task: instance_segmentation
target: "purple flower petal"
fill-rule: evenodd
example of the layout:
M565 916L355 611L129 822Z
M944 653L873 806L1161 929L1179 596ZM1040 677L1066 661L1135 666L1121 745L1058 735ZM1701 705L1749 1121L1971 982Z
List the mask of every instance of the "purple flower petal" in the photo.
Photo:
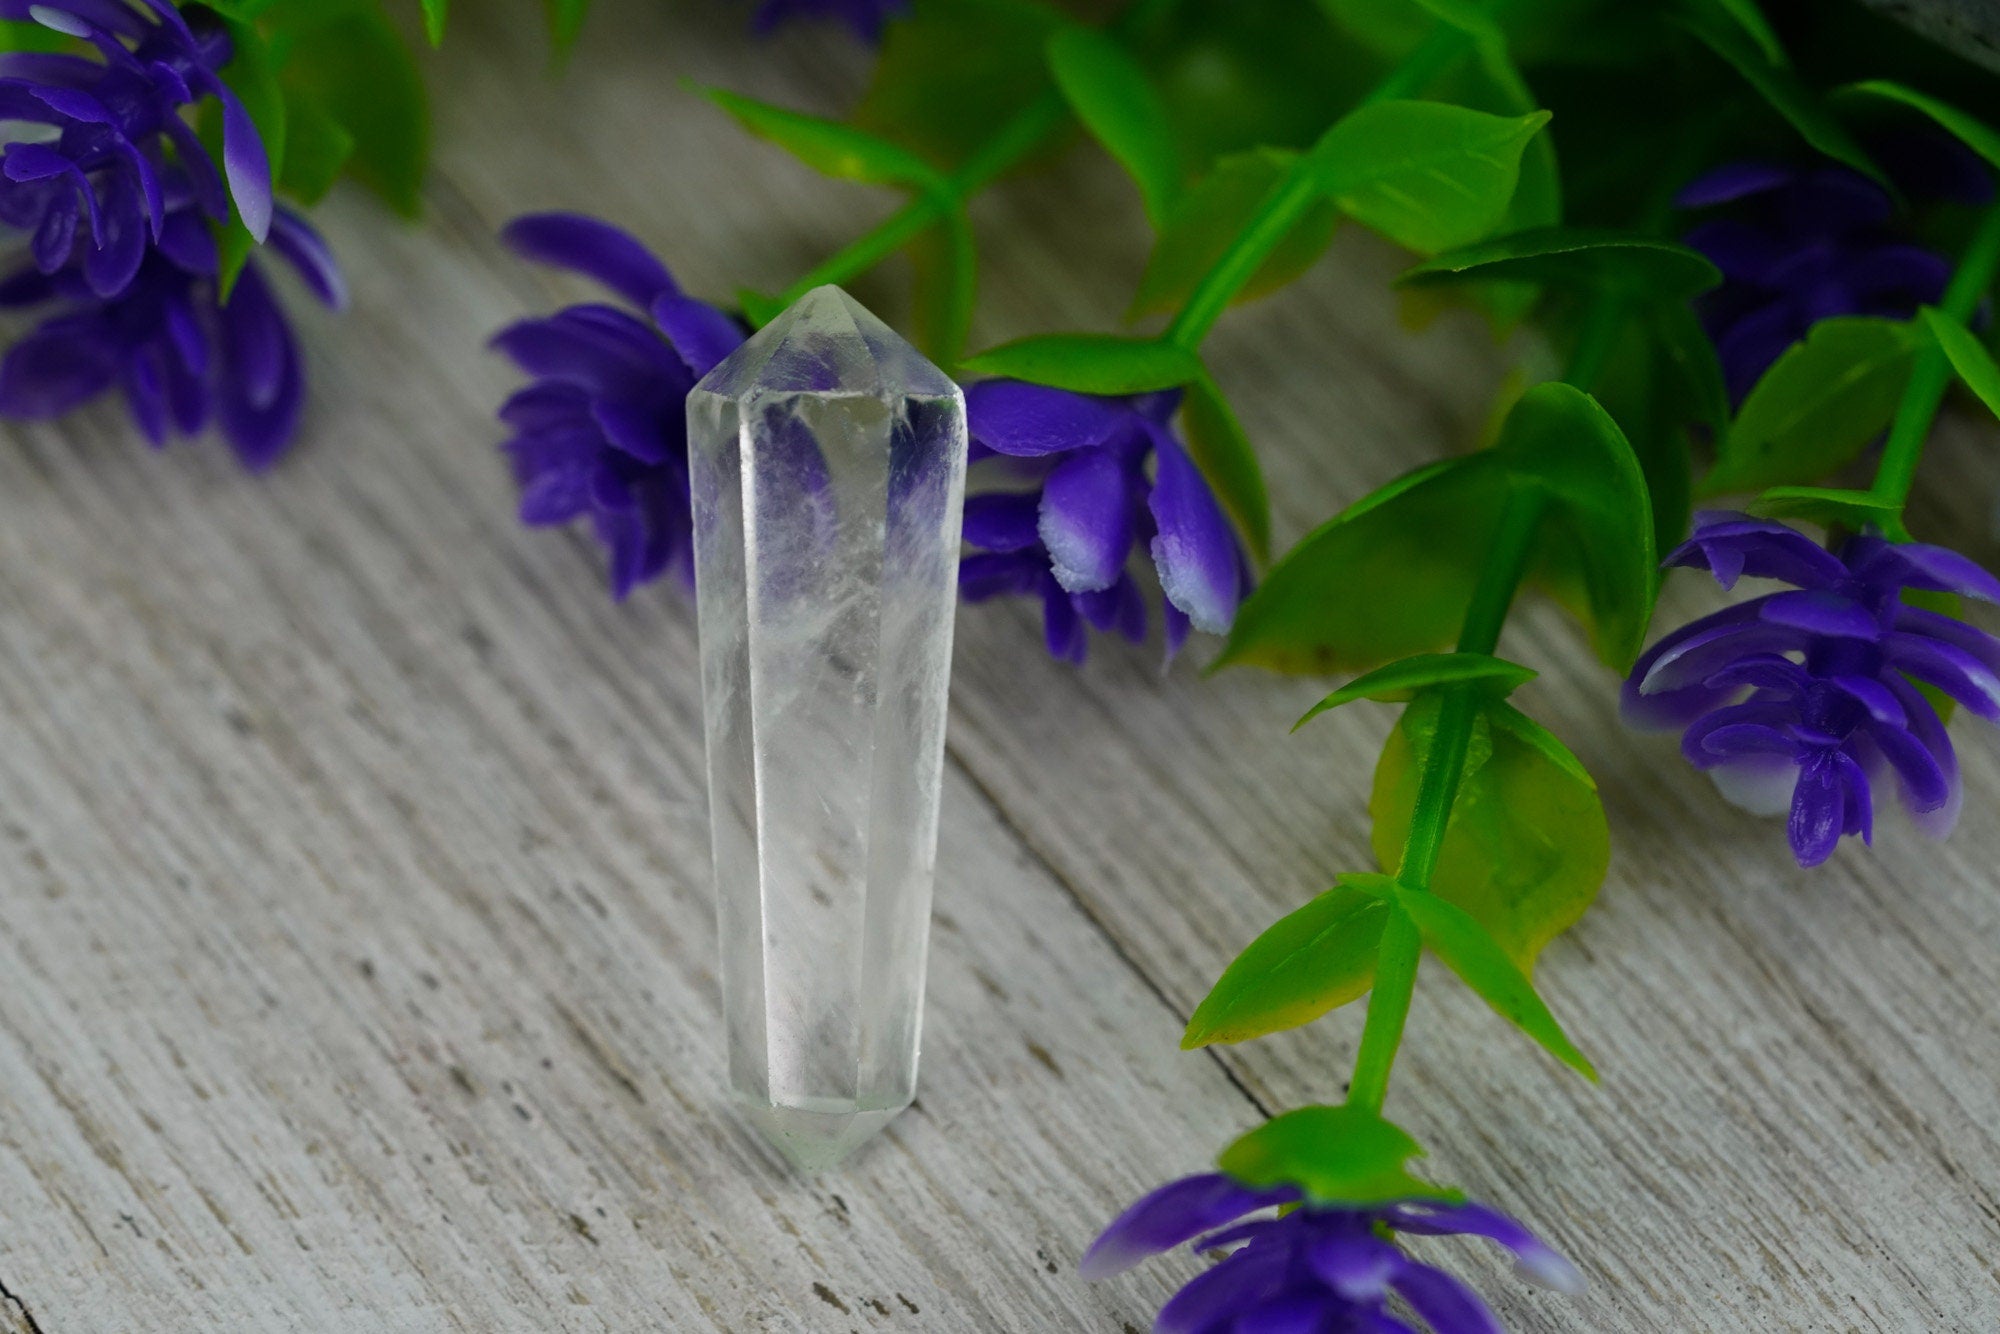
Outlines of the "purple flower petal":
M1848 810L1847 775L1838 752L1822 751L1807 757L1800 768L1792 799L1787 834L1798 865L1808 868L1821 864L1830 857L1846 827Z
M1046 479L1039 508L1038 537L1050 554L1053 573L1064 589L1075 594L1109 588L1121 575L1133 542L1133 513L1136 489L1140 482L1134 471L1109 450L1093 449L1069 453Z
M1229 1334L1324 1334L1331 1320L1344 1316L1348 1305L1319 1291L1304 1289L1275 1295L1239 1313L1228 1327Z
M312 293L327 307L337 311L345 309L348 303L348 292L344 276L326 242L301 216L289 209L280 207L274 212L268 245L272 250L287 261Z
M1414 1202L1390 1206L1383 1219L1396 1231L1424 1235L1471 1235L1485 1237L1507 1248L1516 1257L1517 1273L1532 1283L1568 1294L1580 1293L1587 1283L1573 1264L1517 1220L1493 1208L1476 1203L1448 1205Z
M1087 657L1088 645L1087 629L1071 597L1044 566L1039 573L1040 590L1043 602L1045 645L1052 658L1081 666Z
M218 81L215 92L223 108L224 143L223 152L224 171L241 220L252 237L261 244L269 234L274 208L270 163L262 138L251 116L235 94Z
M1198 469L1169 431L1154 427L1156 477L1148 504L1158 529L1150 550L1167 600L1186 614L1194 627L1210 633L1227 633L1243 592L1243 567L1233 529Z
M1435 1334L1505 1334L1501 1325L1477 1294L1455 1276L1434 1267L1407 1262L1392 1279L1392 1286L1429 1325Z
M1374 1235L1364 1221L1350 1232L1325 1231L1314 1237L1305 1248L1305 1260L1318 1279L1343 1297L1358 1303L1379 1301L1386 1292L1390 1280L1407 1261L1396 1247Z
M1020 552L980 553L965 557L960 563L959 584L961 598L975 604L999 596L1023 595L1040 592L1049 575L1045 557L1037 547Z
M1675 197L1675 206L1686 209L1706 208L1767 193L1792 183L1797 177L1797 170L1780 164L1746 161L1726 164L1710 171L1683 187Z
M1781 580L1802 589L1819 589L1837 586L1850 575L1847 564L1802 533L1778 523L1727 511L1710 511L1695 515L1693 536L1667 556L1661 564L1709 569L1724 589L1732 588L1742 575Z
M23 421L57 417L100 393L113 383L122 363L121 348L93 323L57 318L24 335L0 360L0 415Z
M1836 593L1799 590L1774 594L1763 600L1759 614L1762 621L1824 638L1849 638L1872 641L1881 636L1882 627L1876 616L1850 598Z
M1136 583L1128 574L1124 574L1107 589L1074 594L1071 600L1087 623L1099 631L1117 633L1133 643L1144 643L1147 627L1147 616L1145 600Z
M1983 718L2000 722L2000 676L1973 654L1941 640L1894 630L1884 637L1883 645L1886 661L1897 669L1934 686Z
M746 341L745 331L733 317L703 302L674 293L664 293L650 304L650 311L655 323L697 379L704 376Z
M1122 402L1011 380L987 380L965 390L968 431L974 440L1000 454L1029 457L1104 445L1119 433L1131 429L1136 416Z
M1169 666L1184 646L1191 630L1191 625L1186 614L1169 601L1163 605L1165 661Z
M509 223L500 234L503 242L524 258L588 276L642 309L650 308L658 297L680 294L678 287L665 265L631 234L607 222L581 214L562 212L527 214Z
M1081 1258L1078 1268L1082 1278L1093 1281L1123 1272L1149 1256L1160 1254L1254 1211L1298 1200L1299 1192L1294 1188L1251 1189L1218 1172L1178 1179L1142 1197L1108 1226Z
M963 538L970 545L989 551L1008 552L1025 550L1039 545L1040 497L1034 493L990 492L969 497L965 500L963 515Z
M2000 602L2000 581L1974 561L1944 547L1915 543L1890 543L1876 536L1854 538L1842 553L1858 578L1871 583L1957 594L1993 603Z
M1269 1294L1283 1282L1290 1259L1288 1248L1259 1246L1240 1250L1190 1281L1160 1311L1155 1324L1155 1334L1218 1334L1226 1329L1235 1316Z
M1929 836L1940 839L1947 837L1955 826L1963 801L1963 790L1954 748L1945 724L1927 698L1906 680L1897 679L1890 682L1890 688L1898 694L1909 718L1911 735L1924 749L1938 769L1946 785L1946 801L1934 808L1921 808L1914 804L1908 791L1900 792L1914 823Z
M85 251L83 269L87 283L98 296L109 298L122 293L132 282L145 255L151 229L137 178L126 173L113 171L106 177L106 193L93 247Z

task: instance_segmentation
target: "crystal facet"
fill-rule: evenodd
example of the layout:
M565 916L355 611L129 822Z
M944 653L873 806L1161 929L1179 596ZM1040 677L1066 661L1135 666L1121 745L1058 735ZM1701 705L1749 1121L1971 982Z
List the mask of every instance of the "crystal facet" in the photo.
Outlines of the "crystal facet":
M714 860L732 1093L765 1135L793 1162L808 1169L832 1164L882 1127L914 1098L936 836L967 441L962 393L951 380L838 287L810 292L712 371L688 397L689 450Z

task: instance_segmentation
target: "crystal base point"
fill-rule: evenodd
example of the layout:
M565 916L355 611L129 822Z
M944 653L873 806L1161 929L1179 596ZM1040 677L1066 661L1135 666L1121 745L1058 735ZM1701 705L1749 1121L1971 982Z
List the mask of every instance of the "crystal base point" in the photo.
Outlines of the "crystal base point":
M687 413L712 829L731 1093L748 1118L790 1161L809 1171L834 1164L886 1125L915 1096L967 443L963 397L951 379L837 287L811 291L713 370L689 395Z

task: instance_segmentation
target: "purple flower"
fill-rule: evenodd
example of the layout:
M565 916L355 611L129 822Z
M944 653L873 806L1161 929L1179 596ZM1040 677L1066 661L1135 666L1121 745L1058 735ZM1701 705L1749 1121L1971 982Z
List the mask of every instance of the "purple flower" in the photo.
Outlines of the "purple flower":
M1295 1187L1251 1189L1218 1172L1174 1181L1137 1202L1107 1228L1084 1256L1078 1269L1086 1279L1103 1279L1186 1242L1197 1252L1229 1249L1231 1254L1187 1284L1157 1315L1155 1334L1286 1334L1351 1330L1361 1334L1415 1334L1412 1327L1386 1310L1391 1296L1399 1298L1437 1334L1497 1334L1502 1327L1477 1294L1457 1277L1408 1257L1392 1235L1477 1235L1493 1240L1515 1253L1518 1273L1532 1281L1570 1293L1581 1289L1582 1278L1571 1264L1515 1220L1487 1206L1412 1200L1362 1208L1326 1207L1304 1202ZM1300 1205L1278 1217L1262 1212L1285 1205Z
M175 434L195 434L214 420L246 466L259 471L278 459L295 434L303 403L304 381L299 348L257 259L246 264L227 303L218 299L216 242L201 209L178 174L169 172L163 192L166 207L158 242L144 248L138 267L117 294L101 296L87 274L88 258L75 258L51 274L31 264L0 282L0 308L51 310L0 359L0 416L29 420L56 417L114 387L122 392L131 414L151 444L162 446ZM331 308L344 306L345 287L329 250L305 220L280 206L272 215L267 249L287 261L310 291Z
M1729 213L1698 224L1684 239L1720 267L1726 281L1699 301L1700 315L1720 358L1732 401L1740 403L1768 367L1819 320L1832 316L1863 315L1902 319L1940 298L1951 271L1947 259L1915 243L1888 192L1851 168L1830 164L1802 167L1740 161L1721 167L1686 186L1676 201L1687 209L1729 208ZM1991 192L1991 180L1970 153L1945 136L1920 135L1888 145L1884 160L1894 163L1899 185L1914 197L1980 199Z
M690 584L694 573L684 400L697 381L745 340L745 330L732 316L683 294L665 266L632 236L604 222L576 214L550 213L520 217L502 235L524 257L589 276L644 314L596 302L568 307L549 317L521 321L499 332L492 343L534 380L509 398L498 414L514 435L505 443L521 493L520 518L530 525L558 525L587 516L609 554L612 595L618 599L672 568Z
M1802 867L1824 862L1844 834L1871 839L1874 785L1888 777L1919 826L1938 838L1950 832L1962 798L1956 758L1943 721L1918 684L1930 686L1982 718L2000 721L2000 641L1954 617L1906 603L1905 590L2000 601L2000 581L1969 560L1944 548L1859 535L1832 552L1782 524L1729 513L1698 515L1694 536L1666 561L1710 570L1726 589L1744 574L1792 585L1695 621L1668 635L1641 657L1624 689L1624 711L1637 726L1684 729L1683 751L1732 801L1761 813L1789 812L1788 839Z
M1211 489L1169 425L1180 399L1178 392L1100 398L1006 379L975 384L966 393L974 460L1003 456L1015 476L1033 480L1035 489L977 494L966 501L964 536L979 552L961 563L961 593L971 602L1006 593L1041 597L1048 650L1059 659L1081 664L1087 653L1087 626L1142 642L1147 632L1147 602L1128 565L1135 546L1148 552L1165 596L1163 611L1168 654L1178 651L1191 626L1212 633L1226 632L1252 579L1247 559Z
M229 36L205 9L187 19L167 0L0 0L0 19L33 21L94 46L100 59L69 53L18 52L0 56L0 119L46 127L43 136L8 143L0 157L0 222L28 234L37 268L51 276L66 266L88 228L80 276L96 296L115 297L139 275L150 241L158 243L167 227L175 175L200 211L217 222L227 220L232 197L249 232L261 242L270 232L274 208L268 156L252 118L218 73L232 55ZM223 164L220 173L181 111L210 95L218 99L223 111Z
M753 20L756 30L767 32L787 21L795 19L844 21L863 41L878 43L888 19L900 16L908 10L910 0L763 0Z

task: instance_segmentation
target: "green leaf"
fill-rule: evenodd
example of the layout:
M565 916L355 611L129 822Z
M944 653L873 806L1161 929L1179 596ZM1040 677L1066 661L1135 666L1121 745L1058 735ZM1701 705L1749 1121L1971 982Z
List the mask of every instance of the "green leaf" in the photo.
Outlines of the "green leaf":
M2000 133L1983 121L1949 104L1890 80L1867 80L1835 90L1835 97L1870 97L1897 103L1921 112L1996 168L2000 168Z
M1503 705L1486 704L1474 723L1473 741L1430 885L1431 892L1473 916L1523 974L1531 974L1541 949L1583 915L1597 895L1610 861L1609 826L1593 783L1562 744ZM1424 765L1434 744L1438 712L1435 695L1412 704L1385 744L1376 770L1370 805L1373 850L1383 867L1398 866L1407 839Z
M926 190L943 188L943 177L935 168L912 152L855 126L782 108L724 90L706 89L707 96L730 114L750 132L780 146L816 170L833 177L875 184L904 186Z
M1545 500L1532 576L1588 626L1600 660L1623 672L1638 655L1651 617L1657 569L1650 498L1636 458L1620 427L1593 397L1563 382L1549 382L1531 388L1512 408L1493 449L1516 475L1542 488Z
M1237 417L1211 376L1204 370L1187 388L1180 415L1190 453L1243 535L1254 557L1261 563L1269 558L1270 512L1268 492L1258 459Z
M567 52L573 46L589 10L591 0L543 0L551 41L559 55Z
M422 11L427 37L433 48L441 45L447 21L448 0L422 0Z
M939 225L928 229L908 247L914 268L913 323L918 344L939 364L951 367L963 353L976 301L977 265L976 247L969 223L961 209L945 213ZM775 311L758 319L760 324L775 316Z
M354 138L343 125L315 101L287 98L287 151L279 187L289 198L307 206L318 202L330 189L354 151Z
M1405 1165L1424 1151L1407 1132L1360 1107L1308 1106L1286 1113L1245 1134L1221 1152L1217 1164L1224 1173L1249 1187L1297 1186L1313 1204L1363 1206L1410 1198L1458 1202L1463 1196L1410 1175Z
M1191 352L1158 340L1121 338L1109 335L1078 333L1033 336L1010 342L974 356L962 364L962 370L973 375L1013 378L1089 394L1130 394L1177 387L1198 381L1205 374L1198 358Z
M0 52L59 52L68 49L72 41L70 37L30 20L0 20Z
M1545 727L1504 700L1495 700L1486 707L1486 716L1493 727L1527 744L1592 792L1596 791L1596 782L1571 750Z
M1386 485L1317 528L1274 565L1240 609L1216 667L1247 663L1289 672L1361 672L1410 655L1444 649L1455 641L1495 531L1508 477L1499 459L1489 451L1420 468Z
M1696 421L1706 426L1717 443L1723 441L1729 428L1730 407L1724 373L1713 342L1702 328L1692 308L1683 306L1658 309L1650 314L1646 326L1656 341L1659 357L1658 366L1672 402L1676 403L1682 421Z
M1148 217L1157 229L1180 192L1182 169L1166 109L1142 69L1121 46L1103 33L1079 26L1059 30L1048 42L1048 58L1055 81L1080 121L1132 176L1141 193Z
M1288 173L1298 154L1262 147L1223 158L1174 205L1161 226L1131 309L1134 316L1178 307L1242 232L1254 213ZM1331 202L1320 201L1290 230L1235 298L1240 303L1284 286L1312 266L1324 252L1338 224L1339 212Z
M1649 301L1679 304L1720 283L1722 275L1706 257L1686 246L1633 233L1602 229L1547 227L1501 237L1449 251L1410 268L1397 281L1403 285L1424 286L1470 281L1521 281L1593 292L1614 292Z
M1752 514L1786 520L1805 520L1830 527L1843 526L1858 530L1871 524L1893 534L1901 528L1901 506L1881 499L1866 491L1830 488L1787 486L1767 489L1748 507Z
M1399 897L1400 906L1415 921L1430 949L1490 1006L1562 1062L1595 1083L1598 1077L1593 1064L1575 1047L1519 967L1472 915L1432 894L1406 889Z
M1047 6L1027 0L953 0L949 3L921 3L887 28L868 91L853 115L853 123L944 163L960 164L986 148L1000 130L1039 99L1047 97L1058 116L1062 108L1054 93L1045 54L1048 38L1064 20Z
M278 63L278 78L288 105L314 107L312 115L339 125L353 145L344 169L406 217L418 213L429 151L429 123L424 88L410 49L378 6L327 0L282 0L269 10L267 28Z
M1329 694L1300 718L1293 728L1294 732L1319 715L1341 705L1363 699L1385 702L1400 702L1414 699L1419 691L1449 684L1477 684L1501 696L1538 675L1534 670L1487 654L1455 652L1413 655L1365 674Z
M1743 402L1713 469L1702 482L1700 490L1709 495L1815 482L1850 461L1889 424L1910 375L1918 338L1907 323L1868 317L1834 317L1817 321L1803 341L1792 346L1768 369Z
M1920 319L1945 354L1953 369L1966 386L1996 415L2000 415L2000 367L1987 349L1960 320L1936 308L1926 307L1920 311Z
M1789 59L1776 33L1762 12L1756 0L1713 0L1714 7L1736 23L1751 40L1758 52L1768 64L1776 66L1789 65Z
M1387 876L1349 875L1264 931L1232 961L1191 1017L1181 1043L1183 1049L1238 1042L1306 1024L1364 994L1373 981L1376 955L1388 909L1382 899L1380 884Z
M1684 27L1739 74L1763 100L1801 135L1813 148L1863 173L1890 189L1887 178L1829 110L1817 93L1807 87L1787 64L1773 56L1759 37L1741 23L1741 5L1724 4L1722 0L1686 0L1677 16Z
M1363 106L1336 123L1311 150L1322 191L1352 217L1402 245L1427 254L1471 243L1491 232L1506 215L1518 184L1521 158L1527 144L1550 119L1546 111L1517 117L1497 116L1440 103L1390 100Z
M1616 424L1591 397L1563 383L1534 386L1517 401L1493 449L1408 473L1313 531L1275 565L1243 605L1215 667L1247 662L1286 671L1365 671L1410 655L1441 650L1455 641L1497 530L1500 511L1517 481L1540 487L1547 495L1531 568L1534 578L1586 622L1601 658L1622 669L1637 654L1650 614L1655 580L1650 503L1637 461ZM1362 595L1336 596L1333 590L1366 590Z

